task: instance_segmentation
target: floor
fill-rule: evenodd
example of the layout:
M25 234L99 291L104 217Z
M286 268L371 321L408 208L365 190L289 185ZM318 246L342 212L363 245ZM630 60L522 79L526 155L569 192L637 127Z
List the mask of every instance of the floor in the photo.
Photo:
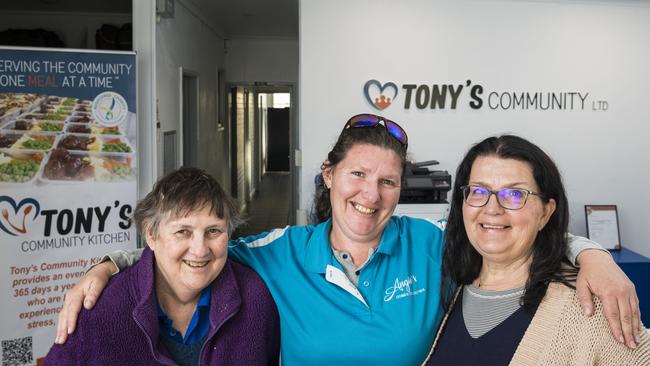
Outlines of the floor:
M289 224L290 188L290 177L289 173L279 172L267 172L263 177L256 194L251 202L249 202L247 212L243 215L247 223L236 231L234 237L254 235L276 228L284 227Z

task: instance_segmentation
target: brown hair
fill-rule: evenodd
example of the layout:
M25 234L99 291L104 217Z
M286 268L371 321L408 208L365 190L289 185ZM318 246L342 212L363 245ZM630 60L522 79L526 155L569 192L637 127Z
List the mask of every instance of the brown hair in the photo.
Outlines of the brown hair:
M332 168L345 158L348 151L354 146L361 144L367 144L394 151L400 159L401 163L402 175L406 161L407 147L401 143L387 131L386 127L380 123L374 126L362 127L352 127L344 129L339 136L333 148L328 154L327 159L321 166L321 171ZM326 186L320 174L316 178L316 189L313 202L311 217L312 223L316 224L328 220L331 216L330 190Z

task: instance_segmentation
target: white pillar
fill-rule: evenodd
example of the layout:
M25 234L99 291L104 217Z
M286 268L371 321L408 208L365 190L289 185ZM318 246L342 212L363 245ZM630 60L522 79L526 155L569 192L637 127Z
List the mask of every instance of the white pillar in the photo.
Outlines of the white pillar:
M155 77L156 67L156 19L155 0L133 0L132 4L133 10L133 47L137 54L137 90L138 164L138 197L140 198L147 194L152 188L153 184L157 178L158 170L158 158L157 149L158 143L156 122L156 82Z

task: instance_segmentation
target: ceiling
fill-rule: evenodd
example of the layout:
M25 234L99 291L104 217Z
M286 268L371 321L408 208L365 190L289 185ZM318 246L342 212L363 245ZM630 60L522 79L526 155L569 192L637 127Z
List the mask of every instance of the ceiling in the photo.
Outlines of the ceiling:
M214 23L229 37L261 37L298 38L298 0L191 0L199 7L205 11L206 18L214 19Z
M298 38L298 0L176 0L175 8L190 3L198 8L205 20L223 32L223 36L231 38L242 37L257 37ZM61 12L83 12L132 13L132 1L141 1L139 0L0 0L0 10L52 11Z

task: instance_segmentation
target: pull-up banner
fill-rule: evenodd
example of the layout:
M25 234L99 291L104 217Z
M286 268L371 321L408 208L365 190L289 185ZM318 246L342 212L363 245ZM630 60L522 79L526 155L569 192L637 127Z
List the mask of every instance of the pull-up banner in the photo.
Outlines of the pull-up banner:
M6 365L37 364L47 353L54 341L57 317L63 303L64 293L83 275L85 270L109 250L136 248L135 231L129 219L135 206L137 194L136 170L136 60L133 52L112 53L2 47L0 51L0 299L2 311L0 315L1 364Z

